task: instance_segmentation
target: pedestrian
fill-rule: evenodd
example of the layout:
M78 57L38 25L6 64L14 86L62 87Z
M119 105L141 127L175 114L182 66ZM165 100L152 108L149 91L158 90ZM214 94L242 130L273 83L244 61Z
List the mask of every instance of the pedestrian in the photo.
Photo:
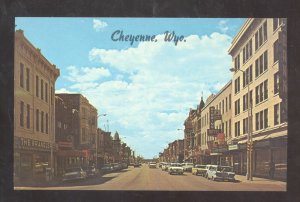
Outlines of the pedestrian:
M269 175L270 179L273 179L274 177L275 169L275 165L273 161L270 161L269 168Z

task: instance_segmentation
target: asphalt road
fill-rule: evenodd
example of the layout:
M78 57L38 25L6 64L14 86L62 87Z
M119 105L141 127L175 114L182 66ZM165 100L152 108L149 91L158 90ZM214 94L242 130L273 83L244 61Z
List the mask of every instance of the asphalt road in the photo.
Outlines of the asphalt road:
M49 187L16 187L17 190L36 190L40 189L53 190L148 190L161 191L159 190L174 191L286 191L286 186L282 183L272 183L252 182L250 183L237 180L236 182L228 182L212 181L200 176L195 176L190 173L184 173L184 175L169 175L167 172L163 171L159 168L150 168L146 165L141 166L143 167L137 168L130 167L119 172L110 173L81 181L71 182L62 182L55 186Z

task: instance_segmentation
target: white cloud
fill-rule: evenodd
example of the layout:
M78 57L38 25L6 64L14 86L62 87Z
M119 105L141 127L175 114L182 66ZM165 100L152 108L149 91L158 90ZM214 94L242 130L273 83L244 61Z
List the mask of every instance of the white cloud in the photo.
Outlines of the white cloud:
M76 82L80 83L97 81L99 79L103 77L109 77L111 74L109 70L102 67L98 68L94 67L84 67L78 68L75 66L70 66L68 68L67 66L68 76L64 77L67 78L69 81Z
M107 113L111 121L116 121L109 127L119 130L120 134L127 136L126 141L129 145L133 145L137 151L147 151L148 157L152 157L158 153L166 143L179 138L183 139L183 131L177 131L177 128L183 128L183 123L188 114L190 108L194 108L199 104L202 93L206 98L213 91L218 90L230 80L230 73L228 69L231 64L231 59L227 52L232 39L227 35L214 32L210 35L199 36L193 35L186 37L186 42L179 43L176 47L173 43L163 42L163 35L157 36L158 43L145 42L141 43L136 47L123 50L93 48L89 53L90 60L103 63L124 73L115 75L112 80L99 83L95 77L95 72L89 69L83 74L84 70L72 66L68 68L69 73L68 77L70 81L74 82L71 89L78 90L88 98L92 104L96 106L101 113ZM103 76L104 67L99 75ZM99 126L103 125L101 118ZM125 80L126 75L131 75ZM106 77L111 74L106 73Z
M55 90L55 93L70 93L68 94L77 93L79 92L70 91L65 88L60 88L62 89Z
M98 19L93 19L93 28L98 32L102 30L109 25L105 22Z
M221 20L218 24L218 28L220 29L222 33L226 33L229 29L229 25L228 27L227 22L226 20Z

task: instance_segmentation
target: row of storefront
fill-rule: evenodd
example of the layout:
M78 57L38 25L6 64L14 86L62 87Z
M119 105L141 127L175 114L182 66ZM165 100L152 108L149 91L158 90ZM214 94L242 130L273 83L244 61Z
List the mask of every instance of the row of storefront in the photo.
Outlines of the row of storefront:
M287 130L272 134L274 135L268 135L275 138L268 138L268 136L261 136L258 138L254 138L253 147L253 176L267 178L271 178L281 180L286 180L287 174ZM246 175L247 171L247 143L245 139L244 141L240 141L240 143L228 145L223 145L218 147L214 147L204 151L200 154L194 156L194 163L205 164L212 164L228 166L232 166L235 173L242 175ZM274 171L274 177L270 172L272 162L275 166Z

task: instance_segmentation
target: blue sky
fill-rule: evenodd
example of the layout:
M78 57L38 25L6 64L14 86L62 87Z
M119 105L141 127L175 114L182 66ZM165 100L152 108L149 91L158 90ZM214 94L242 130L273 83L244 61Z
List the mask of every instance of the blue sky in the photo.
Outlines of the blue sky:
M205 100L211 93L216 93L230 80L231 74L228 70L231 64L231 58L227 52L233 38L246 20L239 18L222 19L214 18L207 19L202 18L16 18L16 29L23 29L25 35L35 47L40 48L43 55L60 69L61 74L56 83L56 92L82 93L97 109L100 114L106 113L107 117L99 117L98 126L113 132L118 131L122 140L138 153L146 158L152 158L165 148L169 142L179 139L183 139L183 131L176 130L183 127L183 123L188 114L190 108L195 108L201 98L202 92ZM156 35L157 42L134 42L132 46L129 41L111 41L111 34L117 30L122 30L124 35ZM185 42L180 42L175 46L175 42L164 42L164 31L174 31L177 36L184 36Z

